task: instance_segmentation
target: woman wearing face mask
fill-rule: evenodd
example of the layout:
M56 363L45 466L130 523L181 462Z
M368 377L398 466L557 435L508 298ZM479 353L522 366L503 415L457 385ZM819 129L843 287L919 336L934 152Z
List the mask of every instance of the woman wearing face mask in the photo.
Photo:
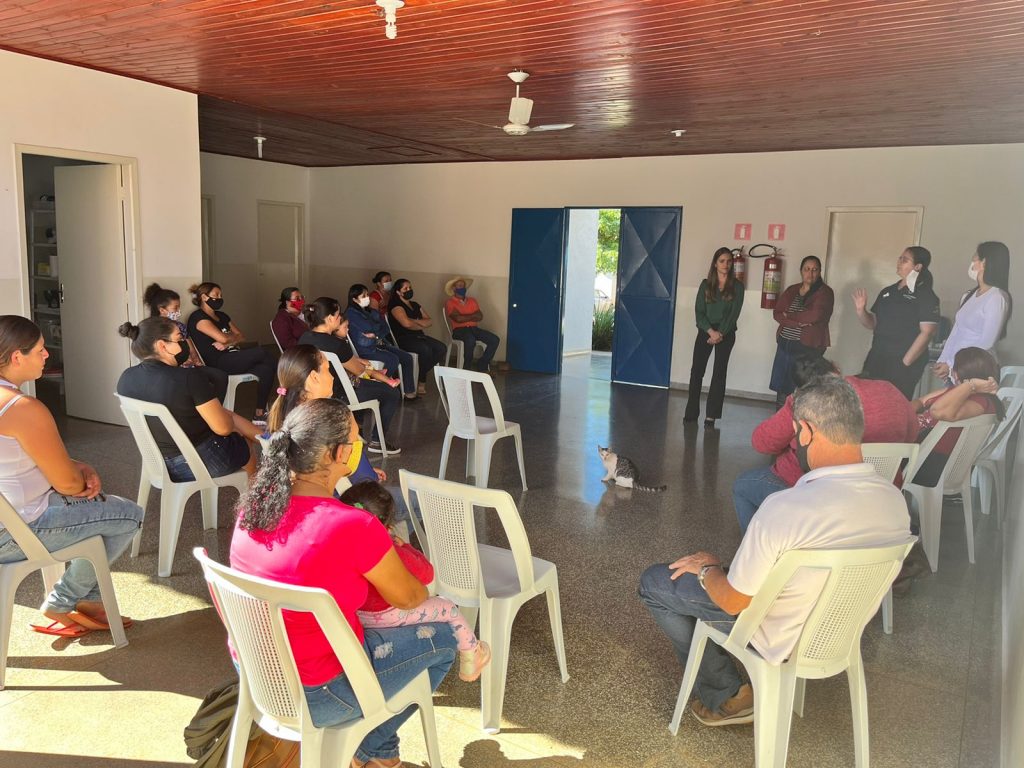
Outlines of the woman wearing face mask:
M405 385L404 395L407 400L416 399L416 383L413 377L413 359L410 353L388 342L389 330L379 313L371 308L371 300L366 286L361 284L353 284L348 291L348 303L345 313L350 325L349 337L355 345L357 354L363 358L383 363L389 376L396 376L400 364Z
M1009 252L1007 246L1000 242L989 241L979 244L968 268L968 276L977 284L961 298L953 326L934 369L935 375L941 380L948 379L957 352L967 347L978 347L992 353L996 342L1005 336L1007 323L1012 313L1012 297L1009 292Z
M927 249L919 246L910 246L903 250L897 261L896 271L901 280L881 290L870 310L867 309L867 292L861 287L853 292L854 305L860 324L873 332L872 345L863 366L862 377L889 381L910 400L927 363L927 347L938 326L939 316L939 301L932 288L932 275L928 269L932 256Z
M300 339L301 344L313 346L322 351L336 354L360 399L379 399L382 426L386 434L400 403L400 395L397 388L399 382L374 369L369 360L355 356L347 339L349 328L348 320L341 314L339 302L329 297L321 297L303 307L309 329ZM375 426L372 440L368 446L368 450L375 453L383 453L383 448ZM392 437L387 437L387 455L398 454L401 450ZM344 399L344 390L341 381L333 381L333 396L337 399ZM372 418L372 414L367 411L367 418Z
M14 315L0 316L0 491L48 551L56 551L98 535L102 538L108 561L112 564L130 544L143 520L144 510L132 501L103 493L100 478L93 467L70 458L49 410L38 400L19 391L22 385L41 378L48 355L39 327L26 318ZM92 564L83 559L73 560L45 599L41 609L47 620L31 627L40 633L65 637L78 637L92 631L105 631L109 629ZM0 525L0 565L25 560L25 554L4 527Z
M299 338L308 329L301 315L305 300L300 290L296 287L287 287L281 291L278 311L271 323L273 333L282 351L286 351L297 344Z
M258 388L255 421L261 425L265 425L265 410L274 380L275 363L261 346L241 349L236 346L246 338L226 313L221 310L224 302L221 287L215 283L205 282L189 287L193 304L198 307L190 316L187 322L189 337L206 363L230 374L254 374L258 379Z
M770 389L776 392L776 406L781 407L789 394L793 392L792 367L796 359L807 356L822 356L830 343L828 325L834 308L834 294L831 288L824 283L821 277L821 263L817 256L810 255L803 259L800 267L802 282L790 286L779 296L774 311L774 317L779 326L777 333L777 349L771 375Z
M256 460L249 441L255 441L261 429L252 423L225 409L200 369L181 367L188 358L188 348L175 324L166 318L150 316L136 326L126 322L117 329L120 335L131 340L131 351L141 363L124 370L115 389L120 395L166 406L197 451L212 476L219 477L244 469L251 475L255 470ZM194 476L173 440L160 423L150 421L151 429L163 456L171 479L180 482L193 480Z
M370 308L378 312L382 318L386 317L394 283L391 274L385 271L379 271L373 278L375 289L369 293L370 301Z
M714 427L716 419L721 418L725 394L728 363L736 337L737 323L744 297L744 285L734 277L732 251L725 246L715 250L707 276L698 290L695 311L698 332L694 347L688 396L683 422L695 422L699 416L701 387L709 358L714 351L715 361L706 409L705 428Z
M414 292L411 282L406 279L400 279L395 282L394 291L389 304L391 326L398 344L401 348L419 355L419 380L417 390L419 394L426 394L425 384L427 376L434 366L442 363L446 359L447 348L444 343L425 334L424 329L432 327L432 321L429 315L418 302L413 301Z
M321 588L331 593L368 655L387 699L425 669L435 691L456 657L456 638L447 623L364 630L356 614L366 597L368 585L373 585L389 604L409 611L428 599L427 589L404 566L385 527L369 513L340 502L332 495L339 479L350 474L349 461L359 430L347 407L332 399L317 399L293 409L270 439L259 470L237 507L238 517L230 548L230 566L249 574L294 585ZM297 613L284 618L312 723L321 728L355 721L363 715L346 674L314 617ZM411 707L367 734L358 748L352 765L388 768L400 766L398 728L415 711Z
M150 308L150 317L164 317L174 322L190 350L189 359L184 363L183 367L201 368L203 373L209 380L219 400L223 401L227 390L228 376L226 372L211 366L205 366L188 336L187 326L181 321L180 296L176 291L160 287L157 283L152 283L146 289L143 296L144 303Z

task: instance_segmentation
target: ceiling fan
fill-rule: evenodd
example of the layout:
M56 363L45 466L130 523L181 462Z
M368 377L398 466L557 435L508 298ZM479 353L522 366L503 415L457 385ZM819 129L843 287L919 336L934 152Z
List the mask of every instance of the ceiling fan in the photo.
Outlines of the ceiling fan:
M518 70L508 73L508 77L516 84L516 93L511 102L508 118L509 122L505 126L488 125L480 123L476 124L499 129L512 136L520 136L535 132L564 130L573 127L574 123L565 123L541 125L532 127L528 125L532 112L533 100L520 96L520 86L530 75L524 71ZM468 123L475 121L463 120Z

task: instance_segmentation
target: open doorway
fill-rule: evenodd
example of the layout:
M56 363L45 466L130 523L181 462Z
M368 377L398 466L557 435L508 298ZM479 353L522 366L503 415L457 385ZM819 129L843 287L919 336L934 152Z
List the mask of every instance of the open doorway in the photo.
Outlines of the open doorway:
M610 382L614 330L621 214L620 209L569 209L568 214L566 253L565 297L563 317L563 373L602 380Z

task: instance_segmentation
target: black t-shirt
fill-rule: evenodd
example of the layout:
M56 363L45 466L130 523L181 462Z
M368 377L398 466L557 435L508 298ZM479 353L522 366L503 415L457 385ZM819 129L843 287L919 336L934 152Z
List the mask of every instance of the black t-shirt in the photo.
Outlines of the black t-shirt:
M916 286L914 293L905 287L899 289L899 282L882 289L871 308L871 312L876 316L876 324L872 346L878 351L892 355L903 355L909 349L920 332L920 323L939 323L939 301L933 290L926 286Z
M395 307L401 307L410 319L419 320L423 320L421 305L414 301L410 301L408 306L399 298L397 294L393 294L389 306L389 315ZM404 336L420 336L425 335L423 329L410 329L406 328L391 315L391 320L390 325L396 340Z
M306 344L311 345L322 351L336 354L342 364L347 362L354 356L349 342L331 334L308 330L298 339L298 344ZM333 397L344 400L344 390L341 381L337 378L342 375L347 375L347 371L331 371L335 377Z
M217 399L217 395L209 379L200 368L184 368L168 365L158 360L145 360L137 365L126 369L119 378L116 389L118 394L135 399L165 405L194 446L199 444L214 434L195 407ZM158 446L165 457L176 457L181 453L158 418L146 417Z
M188 337L196 347L205 364L215 366L222 355L231 353L225 351L217 350L213 345L215 340L198 329L198 324L203 320L208 320L216 325L221 332L227 334L231 332L230 324L231 320L230 316L223 312L216 310L217 322L200 309L195 311L189 316L187 324L188 332Z

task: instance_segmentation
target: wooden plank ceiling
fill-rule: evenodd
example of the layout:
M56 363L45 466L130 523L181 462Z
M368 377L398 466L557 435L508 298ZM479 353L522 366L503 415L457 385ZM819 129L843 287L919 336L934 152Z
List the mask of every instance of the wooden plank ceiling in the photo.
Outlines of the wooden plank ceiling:
M387 40L373 0L89 0L0 0L0 47L144 79L200 94L200 139L204 151L255 158L254 134L266 135L264 159L310 166L533 159L537 160L856 147L1018 142L1024 140L1024 3L1019 0L517 0L410 0L398 13L398 38ZM573 122L574 129L515 137L487 125L504 125L514 88L505 74L516 67L531 73L522 94L535 100L531 124Z

